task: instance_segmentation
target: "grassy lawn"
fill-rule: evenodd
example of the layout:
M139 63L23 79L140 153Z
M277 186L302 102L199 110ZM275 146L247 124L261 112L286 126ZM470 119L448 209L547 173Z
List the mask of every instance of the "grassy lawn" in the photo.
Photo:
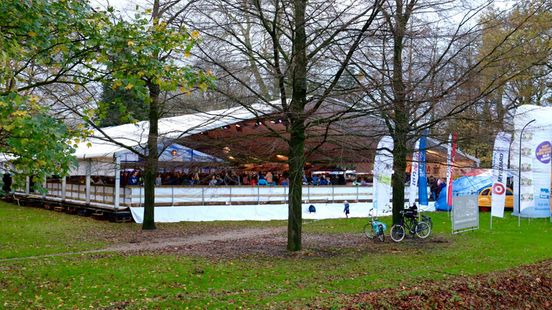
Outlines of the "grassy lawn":
M133 223L111 223L107 221L99 221L91 218L61 213L43 209L28 207L20 207L0 201L0 259L7 258L15 258L98 249L102 248L114 242L128 241L130 235L140 233L141 226ZM214 228L263 227L270 225L285 225L285 222L222 222L158 224L159 229L169 231L188 231L195 232L216 229Z
M248 308L286 307L303 308L315 305L340 306L339 294L349 294L382 288L416 284L422 281L501 270L552 258L552 224L548 220L523 220L521 227L517 227L517 219L509 215L504 219L494 219L493 231L489 231L489 213L481 213L481 229L458 235L450 235L450 223L446 213L431 214L434 221L434 240L441 241L418 243L409 241L398 244L388 243L376 246L371 250L342 249L337 255L323 257L303 255L273 258L260 256L217 260L166 253L121 254L117 253L88 254L9 261L0 261L0 308L69 308L78 307L181 308L185 306L192 308L232 308L242 306ZM140 226L133 224L117 224L49 211L0 203L0 258L20 257L101 248L111 243L125 241L124 235L136 233ZM303 226L306 233L360 233L366 219L339 219L309 222ZM284 222L220 222L216 223L185 223L160 225L161 230L206 230L218 227L256 227L270 225L285 225Z

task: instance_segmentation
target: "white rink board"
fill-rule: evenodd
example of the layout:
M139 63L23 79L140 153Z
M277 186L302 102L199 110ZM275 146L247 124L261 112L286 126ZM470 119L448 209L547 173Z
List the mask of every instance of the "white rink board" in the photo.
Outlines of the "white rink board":
M181 203L193 203L202 204L209 203L230 204L238 202L243 203L258 204L272 202L286 202L288 198L288 194L289 188L281 186L259 186L251 187L247 186L193 187L166 187L164 186L155 188L156 203L170 204L173 205ZM322 201L326 202L343 201L372 200L373 188L370 186L333 186L304 186L302 189L302 197L304 202L315 201ZM136 206L144 202L144 191L142 187L133 187L125 188L130 192L124 196L124 203L128 203ZM409 187L405 187L405 196L408 197Z
M258 221L281 220L287 220L288 216L288 206L284 204L265 204L263 205L215 205L160 207L155 207L155 222L176 222L189 221L193 222L208 221L238 221L251 220ZM343 203L313 203L316 208L316 213L309 213L308 208L311 204L303 204L303 219L322 219L345 218ZM372 207L372 203L350 203L350 212L349 217L365 218L368 217L369 211ZM135 222L142 223L144 209L140 207L130 207L131 212ZM422 211L434 211L434 203L430 202L428 209ZM390 210L387 212L379 212L378 215L383 216L390 215Z

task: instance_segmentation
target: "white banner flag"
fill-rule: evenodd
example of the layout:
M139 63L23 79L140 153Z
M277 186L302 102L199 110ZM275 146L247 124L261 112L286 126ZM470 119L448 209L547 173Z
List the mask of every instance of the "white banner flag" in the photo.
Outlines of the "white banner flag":
M414 152L412 156L411 171L410 180L409 203L410 207L411 206L415 203L417 195L418 195L418 186L419 172L418 174L419 166L420 155L419 150L419 139L415 144L414 148Z
M492 165L493 171L493 180L491 202L491 216L500 217L501 219L504 215L504 211L506 194L507 175L506 170L509 159L509 149L510 147L511 135L503 132L499 132L496 137L493 152L493 161Z
M373 172L374 176L374 182L373 186L374 192L373 196L374 206L376 213L384 210L386 205L390 202L392 191L391 182L391 178L393 170L393 158L392 151L394 146L393 139L389 136L385 136L378 142L374 163L374 168Z
M512 151L512 171L519 174L514 180L514 204L515 215L520 208L522 217L530 217L539 218L550 217L550 202L551 166L552 144L550 140L552 131L550 124L550 119L552 119L552 108L548 107L540 107L532 105L522 105L516 109L514 120L515 133Z

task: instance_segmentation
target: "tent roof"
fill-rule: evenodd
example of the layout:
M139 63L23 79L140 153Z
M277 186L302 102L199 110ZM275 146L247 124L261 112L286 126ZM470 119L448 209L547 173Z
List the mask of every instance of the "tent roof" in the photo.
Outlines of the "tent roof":
M428 144L428 148L438 148L442 150L446 151L447 149L448 144L439 141L439 140L429 137L427 139ZM480 163L480 159L477 158L469 154L468 154L457 148L456 152L456 156L461 156L471 161L475 162L477 167L479 167ZM445 155L446 157L446 152Z
M215 129L249 120L266 118L278 112L275 107L280 104L279 100L269 103L253 104L249 109L242 106L212 111L159 119L159 142L169 145L177 141L188 141L181 139ZM138 150L146 148L149 125L149 121L142 121L134 124L127 124L103 128L94 131L91 137L77 145L75 156L79 159L98 158L111 158L117 154L128 152L126 147ZM347 103L331 99L324 112L329 109L337 109ZM436 147L440 149L446 149L445 145L434 139L428 138L429 147ZM479 160L458 150L458 155L475 162L479 165ZM371 122L382 120L377 116L370 117ZM108 137L117 142L109 141Z
M164 149L164 151L159 155L159 160L165 162L222 162L223 160L205 153L183 146L179 144L173 143ZM136 162L141 161L136 154L128 150L126 150L118 154L120 157L122 162ZM172 154L174 151L174 155Z
M170 140L184 137L243 121L265 116L274 112L270 105L262 104L253 104L250 110L243 107L238 107L165 118L159 119L159 138L161 142L166 139ZM75 155L78 159L99 158L112 157L118 153L129 151L124 146L132 148L146 148L149 126L149 121L142 121L134 124L127 124L103 128L94 131L93 135L84 141L78 143ZM108 136L118 143L109 141Z

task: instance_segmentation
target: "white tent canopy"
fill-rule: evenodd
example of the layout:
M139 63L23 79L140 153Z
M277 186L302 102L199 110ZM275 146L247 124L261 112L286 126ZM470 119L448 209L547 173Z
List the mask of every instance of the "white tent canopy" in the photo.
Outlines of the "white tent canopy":
M171 144L162 151L158 159L163 162L221 162L224 161L218 158L193 149L183 146L179 144ZM128 150L127 151L119 154L119 156L122 162L136 162L140 161L139 156L135 153ZM160 145L159 149L162 149L164 146Z
M246 120L250 120L273 113L273 109L270 105L260 104L253 104L250 109L243 107L237 107L226 109L179 116L167 118L163 118L159 120L159 137L160 141L169 141L214 129ZM94 134L89 138L77 144L75 155L79 160L85 159L112 158L117 154L125 153L129 151L127 148L131 148L135 149L146 148L149 126L149 121L143 121L133 124L128 124L103 128L94 131ZM108 140L113 139L116 143Z

